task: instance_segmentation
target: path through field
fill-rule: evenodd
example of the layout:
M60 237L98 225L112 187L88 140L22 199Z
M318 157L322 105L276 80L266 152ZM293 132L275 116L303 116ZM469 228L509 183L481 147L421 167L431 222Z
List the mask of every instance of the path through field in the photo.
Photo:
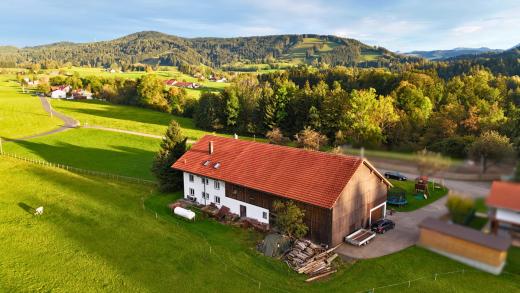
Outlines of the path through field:
M11 140L14 141L26 140L30 139L44 136L65 131L79 126L79 122L73 118L65 115L61 113L54 110L49 102L46 97L40 96L40 100L44 109L47 113L51 114L56 117L63 121L64 125L58 128L48 131L41 133L20 138Z
M101 130L128 134L146 137L154 138L159 139L163 139L164 136L156 135L145 133L134 131L125 130L100 126L94 125L87 125L89 124L81 126L84 128L89 128ZM195 140L188 139L186 143L191 144L195 143Z

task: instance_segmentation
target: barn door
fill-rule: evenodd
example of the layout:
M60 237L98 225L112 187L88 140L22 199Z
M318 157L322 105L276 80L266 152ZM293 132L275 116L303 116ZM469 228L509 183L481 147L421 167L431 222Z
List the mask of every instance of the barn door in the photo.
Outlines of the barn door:
M247 216L246 207L247 206L240 205L240 217L245 217Z
M381 208L377 208L376 210L372 211L372 218L371 216L372 222L374 222L382 218L383 218L383 207L379 207Z
M369 225L385 217L386 207L386 203L384 203L371 209L370 210Z

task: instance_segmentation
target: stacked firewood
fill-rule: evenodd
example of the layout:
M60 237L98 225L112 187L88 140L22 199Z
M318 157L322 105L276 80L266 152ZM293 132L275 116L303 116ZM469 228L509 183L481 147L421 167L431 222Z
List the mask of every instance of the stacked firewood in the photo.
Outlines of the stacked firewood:
M292 269L301 274L305 274L311 277L306 280L308 282L316 280L335 273L336 271L331 265L332 262L338 255L332 251L337 247L328 250L307 240L296 240L293 245L292 249L287 252L284 257L285 261Z

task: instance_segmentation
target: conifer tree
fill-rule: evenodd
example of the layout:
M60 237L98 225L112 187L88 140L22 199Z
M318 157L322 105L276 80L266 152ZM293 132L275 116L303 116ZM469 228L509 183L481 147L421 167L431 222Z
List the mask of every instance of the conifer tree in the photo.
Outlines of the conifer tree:
M155 157L152 167L152 171L159 183L160 190L165 192L178 190L178 189L182 188L182 183L183 179L182 172L171 168L172 164L182 156L186 152L187 148L186 144L187 138L182 135L180 125L174 120L172 120L161 144L161 149Z

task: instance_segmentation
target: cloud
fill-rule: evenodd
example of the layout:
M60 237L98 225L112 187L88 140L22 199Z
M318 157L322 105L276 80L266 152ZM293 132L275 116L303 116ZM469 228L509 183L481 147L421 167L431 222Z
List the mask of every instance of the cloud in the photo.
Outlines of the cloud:
M426 1L404 0L372 0L368 1L344 0L202 0L187 4L181 0L151 0L147 1L133 0L91 0L87 2L76 0L49 0L44 2L35 0L2 0L3 15L0 19L0 42L5 44L30 45L66 40L78 42L114 38L141 30L154 30L185 37L199 37L203 36L224 37L297 33L333 34L356 39L366 43L403 51L418 49L424 50L474 46L486 46L494 48L507 48L519 42L518 37L520 2L516 0L504 0L498 5L492 1L478 0L464 0L458 1L446 0ZM73 11L56 17L56 11L63 9Z
M461 26L453 28L452 31L456 34L465 34L477 32L481 30L482 30L482 26L476 25L463 25L465 26Z

